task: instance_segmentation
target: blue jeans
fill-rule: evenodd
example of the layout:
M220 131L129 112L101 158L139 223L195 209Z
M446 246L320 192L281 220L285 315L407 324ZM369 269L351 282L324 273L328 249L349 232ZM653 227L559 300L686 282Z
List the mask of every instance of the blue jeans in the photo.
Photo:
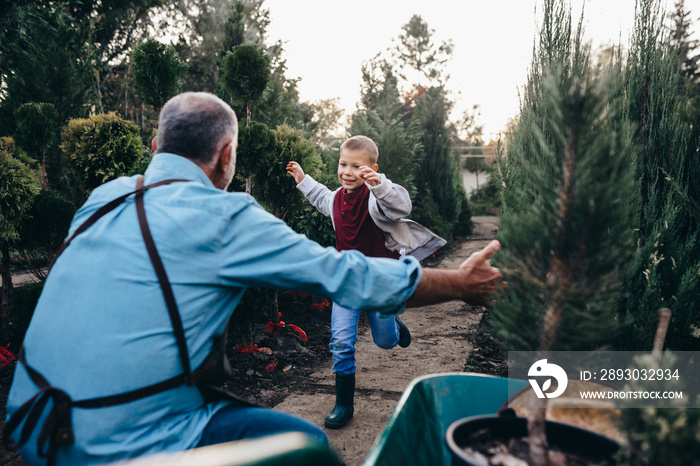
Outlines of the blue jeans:
M197 447L201 447L238 440L288 432L300 432L310 435L328 446L328 438L321 428L307 421L292 415L271 409L255 407L241 407L233 405L222 409L213 416L205 428L201 439Z
M333 365L333 371L342 374L351 374L356 371L355 346L357 339L358 322L362 311L348 309L334 302L332 308L330 349L332 353ZM388 349L395 347L398 343L399 337L399 328L393 315L382 315L380 312L367 312L374 342L379 348Z

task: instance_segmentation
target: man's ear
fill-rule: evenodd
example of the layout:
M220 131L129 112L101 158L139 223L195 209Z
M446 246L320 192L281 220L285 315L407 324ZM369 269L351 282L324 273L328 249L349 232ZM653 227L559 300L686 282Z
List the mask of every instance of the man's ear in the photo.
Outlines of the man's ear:
M378 168L379 168L377 164L375 164L371 167L373 171L378 172Z
M157 149L157 137L153 137L151 144L152 152L154 155Z
M227 171L232 155L232 144L233 143L229 142L221 149L219 159L219 167L223 174Z

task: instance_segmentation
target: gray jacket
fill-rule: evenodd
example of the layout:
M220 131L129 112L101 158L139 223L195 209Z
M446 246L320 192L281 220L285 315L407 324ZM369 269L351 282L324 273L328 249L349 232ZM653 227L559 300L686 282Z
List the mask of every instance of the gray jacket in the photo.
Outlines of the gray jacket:
M386 247L390 250L413 255L416 259L421 260L430 255L446 244L445 240L421 225L404 217L411 213L412 205L408 192L401 186L387 179L384 174L380 174L381 182L376 186L367 185L370 191L368 210L371 217L377 226L384 234ZM335 228L333 217L333 205L335 196L342 188L332 191L322 184L317 182L311 176L307 175L297 187L317 210L323 214L330 217Z

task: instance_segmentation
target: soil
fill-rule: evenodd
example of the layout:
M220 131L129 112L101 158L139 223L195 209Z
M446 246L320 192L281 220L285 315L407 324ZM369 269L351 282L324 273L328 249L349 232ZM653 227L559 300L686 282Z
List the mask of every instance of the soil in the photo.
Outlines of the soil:
M363 411L378 414L363 416L361 424L354 418L346 428L333 431L326 430L332 445L347 465L359 465L370 450L375 437L380 433L407 383L414 377L427 373L461 371L507 376L506 357L487 328L488 310L453 302L430 308L406 311L402 318L414 335L414 343L407 349L381 350L372 344L365 315L360 321L358 349L358 378L356 394L356 413ZM331 357L328 347L330 339L330 308L312 297L281 293L279 299L281 318L287 325L273 334L268 332L265 324L256 325L255 341L259 352L246 352L235 346L240 337L231 331L226 350L234 375L223 385L226 389L257 404L298 415L322 426L323 417L332 408L334 391L332 378ZM425 267L456 267L473 252L482 248L493 238L498 226L498 217L474 217L476 225L475 235L447 245L434 256L423 261ZM0 430L4 425L6 400L14 371L14 363L0 369ZM25 466L14 449L0 442L0 465ZM305 333L307 341L293 328L289 324L295 325Z
M465 452L481 464L494 466L499 465L527 466L529 462L529 445L525 439L490 439L485 441L475 438L472 445L464 448ZM618 463L611 460L592 461L580 455L564 451L557 448L548 448L548 466L612 466Z

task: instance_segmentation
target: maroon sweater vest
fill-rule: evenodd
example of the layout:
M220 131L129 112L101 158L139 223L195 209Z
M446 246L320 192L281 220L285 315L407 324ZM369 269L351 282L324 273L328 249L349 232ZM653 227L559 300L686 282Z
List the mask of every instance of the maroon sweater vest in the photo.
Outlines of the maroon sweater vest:
M337 251L350 250L356 250L369 257L384 257L399 258L398 252L388 250L385 245L385 240L382 231L376 226L369 213L368 204L370 193L368 186L364 185L350 194L343 188L336 195L334 199L333 216L336 233L336 247Z

